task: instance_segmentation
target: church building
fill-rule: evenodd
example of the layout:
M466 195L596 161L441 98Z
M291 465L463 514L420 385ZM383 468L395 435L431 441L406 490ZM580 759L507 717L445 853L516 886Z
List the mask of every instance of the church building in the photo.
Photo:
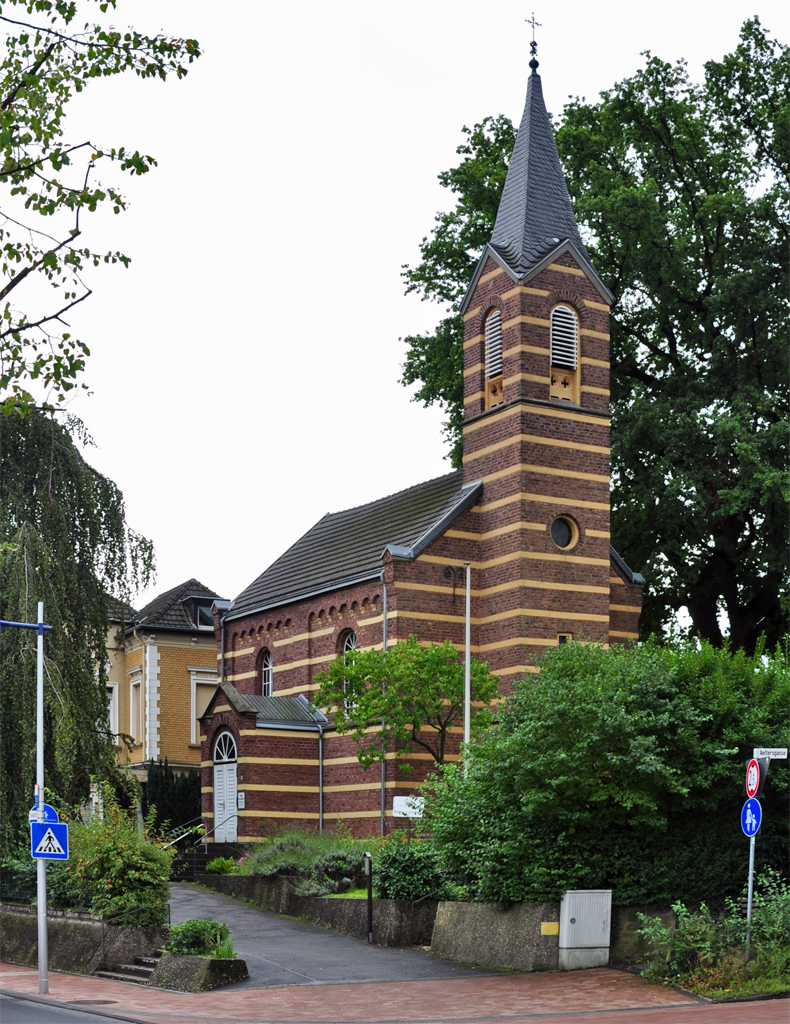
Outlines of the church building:
M504 695L516 678L535 672L544 648L575 638L619 644L637 638L643 578L631 570L610 545L609 314L612 297L590 262L574 217L533 57L525 107L492 236L480 259L465 297L463 468L363 506L325 516L231 602L214 602L220 684L201 721L204 816L218 839L252 841L290 822L330 828L341 818L359 832L383 832L392 827L392 796L409 795L432 767L430 754L410 754L414 772L398 772L394 753L383 768L361 769L350 736L338 736L325 716L311 705L316 674L351 647L382 650L415 633L423 643L450 641L461 651L464 646L464 563L472 563L471 652L499 677Z

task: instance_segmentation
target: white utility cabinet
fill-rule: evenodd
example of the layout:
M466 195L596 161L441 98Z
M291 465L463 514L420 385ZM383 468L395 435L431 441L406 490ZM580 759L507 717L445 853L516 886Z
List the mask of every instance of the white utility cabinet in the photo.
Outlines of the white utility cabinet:
M570 970L604 966L608 965L611 927L612 890L572 890L566 892L561 900L559 934L559 969Z

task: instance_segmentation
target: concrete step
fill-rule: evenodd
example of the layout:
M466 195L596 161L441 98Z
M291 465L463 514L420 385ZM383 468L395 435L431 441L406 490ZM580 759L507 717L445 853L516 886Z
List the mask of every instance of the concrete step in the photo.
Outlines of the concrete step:
M120 971L100 970L95 972L94 976L114 981L121 981L141 985L145 985L149 975L142 977L139 975Z
M126 975L132 976L146 980L152 975L155 966L142 965L136 963L132 964L117 964L112 966L114 970Z

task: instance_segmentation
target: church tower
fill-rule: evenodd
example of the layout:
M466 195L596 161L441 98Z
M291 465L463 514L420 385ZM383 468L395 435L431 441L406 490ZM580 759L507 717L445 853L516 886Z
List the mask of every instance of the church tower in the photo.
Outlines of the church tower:
M609 311L613 298L590 262L574 218L533 53L526 102L491 240L482 255L461 308L464 320L464 484L482 480L482 493L475 508L479 541L473 584L478 653L504 680L533 670L544 648L571 638L609 642L610 586Z

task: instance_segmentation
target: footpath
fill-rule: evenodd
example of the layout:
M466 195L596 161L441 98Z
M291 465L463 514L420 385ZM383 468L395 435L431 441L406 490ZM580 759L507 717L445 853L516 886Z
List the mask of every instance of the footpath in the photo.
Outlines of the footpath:
M73 974L50 972L48 1004L140 1024L183 1024L209 1022L221 1024L437 1024L487 1024L524 1021L559 1024L788 1024L788 1000L710 1005L624 972L607 968L567 973L521 974L497 972L431 959L425 950L368 946L365 942L243 904L228 897L200 892L185 884L173 887L172 915L174 923L189 917L212 917L226 922L234 934L237 950L248 962L251 979L202 994L185 994ZM10 964L0 964L0 992L37 1001L37 970Z

